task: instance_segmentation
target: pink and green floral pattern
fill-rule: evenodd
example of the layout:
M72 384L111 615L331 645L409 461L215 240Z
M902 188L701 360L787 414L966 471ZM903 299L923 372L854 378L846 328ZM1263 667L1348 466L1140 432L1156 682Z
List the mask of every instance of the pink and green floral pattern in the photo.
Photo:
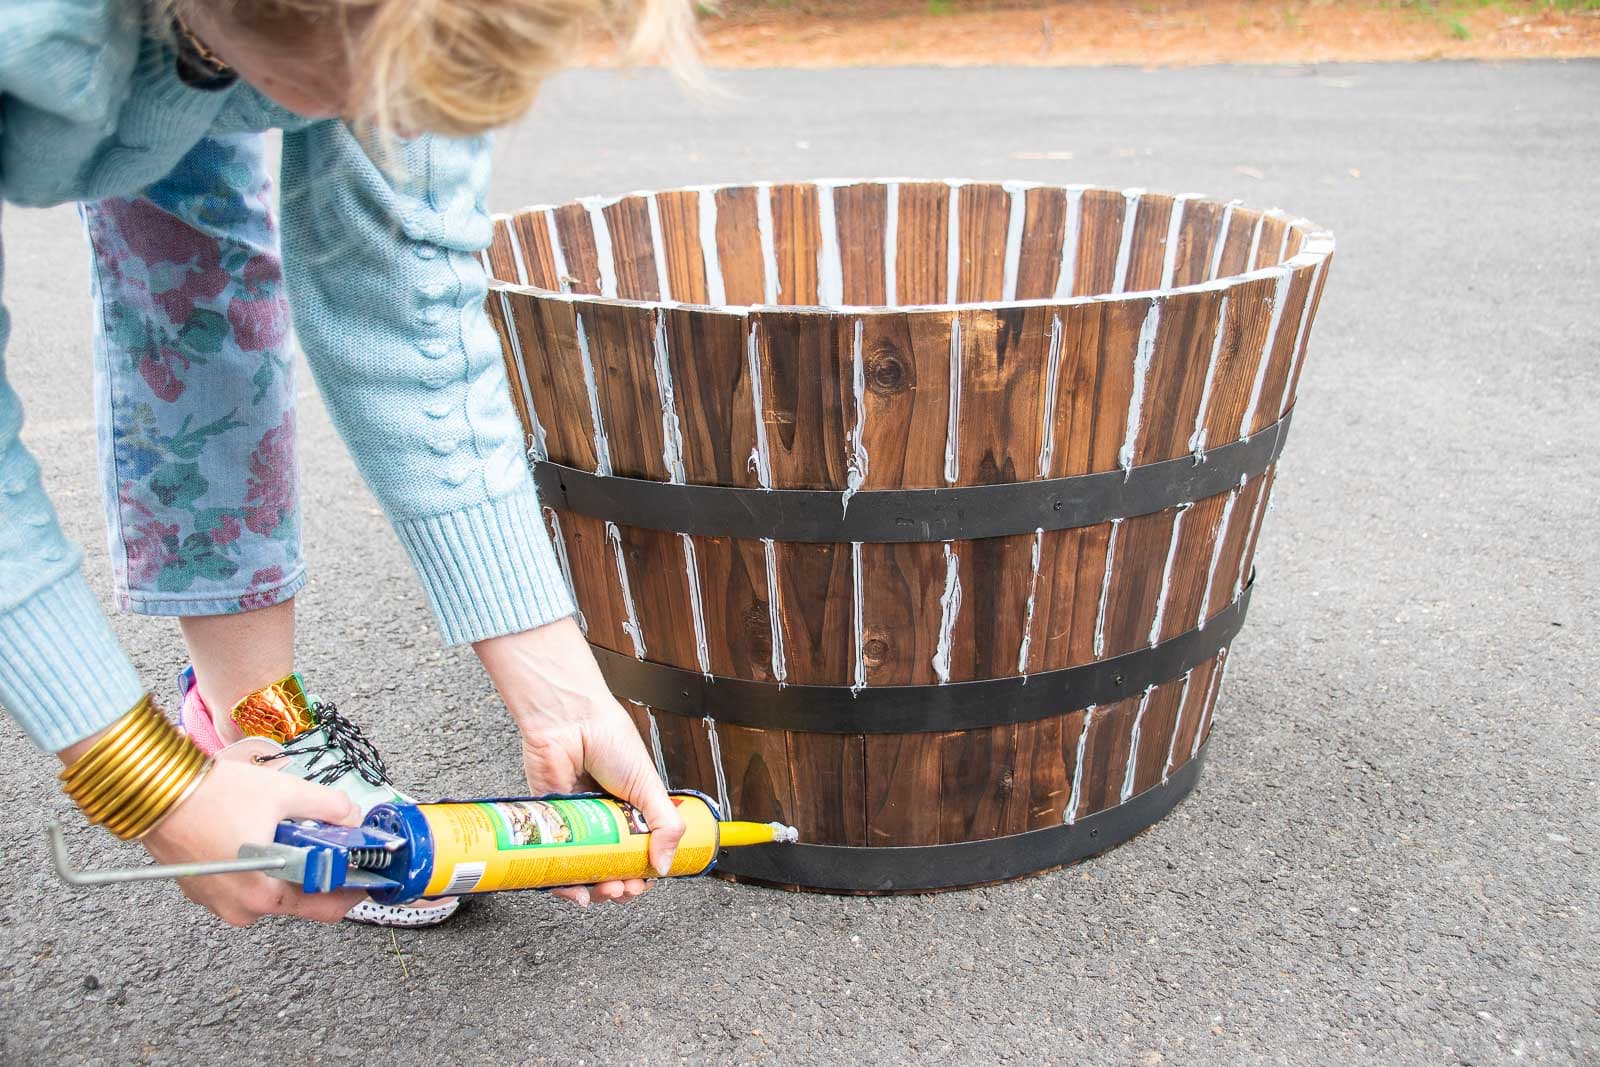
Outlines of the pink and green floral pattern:
M288 313L259 135L203 139L169 176L137 197L108 199L82 205L94 256L97 390L105 411L100 451L112 555L121 606L141 613L167 615L222 614L268 606L293 595L303 583L294 418L294 360L287 343Z

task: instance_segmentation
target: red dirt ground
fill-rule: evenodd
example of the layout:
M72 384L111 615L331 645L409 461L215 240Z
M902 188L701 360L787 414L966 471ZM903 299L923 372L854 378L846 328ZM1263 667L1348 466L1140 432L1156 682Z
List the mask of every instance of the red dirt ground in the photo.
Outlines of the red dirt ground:
M727 0L720 13L707 13L702 20L708 62L717 67L958 66L978 65L1079 66L1108 65L1171 66L1222 63L1299 64L1320 62L1455 59L1573 58L1600 55L1600 10L1564 10L1525 0L1480 5L1480 0L1456 0L1461 6L1435 5L1424 0L1399 6L1367 0L1135 0L1075 0L1069 3L970 2L966 0ZM603 65L605 51L595 47L584 58Z

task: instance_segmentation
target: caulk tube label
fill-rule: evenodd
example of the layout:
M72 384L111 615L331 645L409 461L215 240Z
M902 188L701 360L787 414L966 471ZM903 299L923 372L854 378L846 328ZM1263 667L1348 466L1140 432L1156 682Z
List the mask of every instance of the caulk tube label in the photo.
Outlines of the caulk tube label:
M433 849L432 873L422 896L431 897L588 884L607 880L656 877L648 856L649 829L640 813L630 805L610 797L582 795L566 797L522 798L417 805L417 811L427 821ZM713 805L697 794L674 793L671 798L687 828L676 853L670 876L703 874L715 860L718 838L717 813Z

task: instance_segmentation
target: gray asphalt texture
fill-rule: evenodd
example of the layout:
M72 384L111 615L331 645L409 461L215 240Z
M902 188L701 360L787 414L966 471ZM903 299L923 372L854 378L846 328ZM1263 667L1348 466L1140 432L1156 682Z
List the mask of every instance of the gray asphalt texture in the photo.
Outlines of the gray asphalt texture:
M1599 645L1595 592L1600 579L1600 340L1600 62L1304 68L757 72L726 76L733 97L709 107L689 104L661 78L578 73L554 82L535 116L500 141L495 206L705 181L846 176L1016 177L1205 192L1304 214L1334 229L1340 248L1313 337L1294 430L1262 540L1259 592L1223 691L1209 767L1192 799L1150 833L1086 865L1001 887L922 898L844 899L695 881L666 885L631 907L579 910L534 893L485 899L444 929L418 932L266 922L236 933L184 902L171 887L69 892L46 872L40 821L66 816L77 856L105 864L141 858L80 825L54 787L54 767L0 723L0 841L7 896L0 918L0 1063L215 1063L242 1056L335 1063L1083 1062L1115 1064L1600 1062ZM401 781L436 796L519 792L516 738L471 652L442 649L406 561L302 376L306 540L314 577L300 600L303 670L369 728ZM99 592L110 594L92 451L85 252L72 210L6 211L7 295L16 323L9 370L31 406L27 434ZM123 617L116 624L147 680L167 687L183 656L171 622Z

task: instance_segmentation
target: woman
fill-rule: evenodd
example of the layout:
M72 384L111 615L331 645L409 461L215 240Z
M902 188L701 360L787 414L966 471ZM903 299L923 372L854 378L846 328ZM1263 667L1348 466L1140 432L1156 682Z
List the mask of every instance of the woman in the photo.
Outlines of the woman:
M156 709L79 572L80 552L64 539L20 435L20 399L0 377L0 701L38 747L60 755L64 788L92 820L144 845L158 861L230 857L290 816L354 823L371 804L397 795L374 751L344 714L308 697L293 668L294 596L301 584L289 318L338 429L416 566L447 642L472 644L520 729L531 790L572 790L584 775L639 807L654 826L653 865L666 871L682 827L628 717L607 691L580 635L538 510L492 327L483 312L487 130L521 115L584 21L605 14L631 35L630 54L687 61L693 17L682 0L606 5L596 0L37 0L7 5L0 19L0 196L20 205L80 202L94 253L96 401L110 545L120 605L138 613L177 616L193 662L182 680L181 734ZM409 924L443 921L455 904L380 909L354 892L311 897L257 874L191 880L183 892L234 925L271 913ZM283 130L281 259L259 139L270 128ZM637 879L563 891L574 900L632 898L647 887Z

